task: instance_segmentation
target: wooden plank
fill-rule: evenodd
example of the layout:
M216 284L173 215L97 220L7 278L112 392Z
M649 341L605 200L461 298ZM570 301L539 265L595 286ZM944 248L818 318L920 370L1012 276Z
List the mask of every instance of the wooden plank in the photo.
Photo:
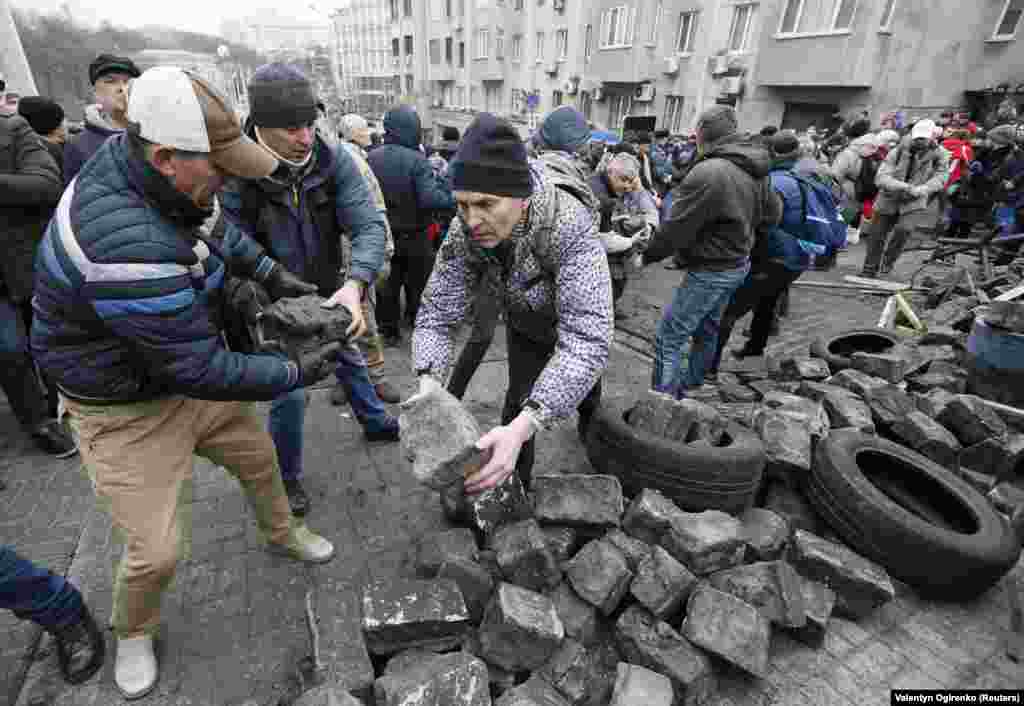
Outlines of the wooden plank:
M1024 282L1016 287L996 297L995 301L1003 302L1015 300L1022 295L1024 295Z
M907 283L898 283L879 280L850 275L846 275L843 279L848 282L862 286L871 288L884 289L891 292L897 292L911 289L911 285Z
M891 296L887 301L877 324L877 327L883 329L892 329L894 325L897 308L896 300L895 296Z
M892 292L884 289L868 288L858 285L817 281L805 281L801 279L796 281L790 286L822 289L835 290L836 294L851 292L887 296L891 296Z
M918 331L922 331L926 329L916 314L904 298L902 294L896 294L894 297L898 310L906 317L912 328Z

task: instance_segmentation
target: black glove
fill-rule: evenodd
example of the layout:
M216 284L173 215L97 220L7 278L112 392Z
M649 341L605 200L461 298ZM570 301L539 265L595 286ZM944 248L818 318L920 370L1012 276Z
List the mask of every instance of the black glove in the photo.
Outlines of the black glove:
M299 354L299 359L295 361L299 367L299 386L306 387L314 384L326 378L337 366L337 359L342 347L342 343L334 342L321 347L317 349Z
M316 285L303 281L279 264L275 264L263 282L263 285L273 301L283 298L300 297L305 295L317 293L318 289Z
M232 310L242 317L246 324L255 326L261 315L272 303L269 294L263 286L253 280L241 280L232 287L229 305Z

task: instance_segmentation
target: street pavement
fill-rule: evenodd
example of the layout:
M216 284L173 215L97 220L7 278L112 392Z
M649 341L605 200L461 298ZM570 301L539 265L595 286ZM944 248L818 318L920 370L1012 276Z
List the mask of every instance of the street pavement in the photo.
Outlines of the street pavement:
M311 568L264 552L238 486L227 473L198 458L190 495L191 547L163 604L163 629L158 643L161 677L156 691L142 702L159 706L273 706L300 693L298 664L312 651L305 615L306 594L312 591L328 681L366 696L375 675L360 634L360 590L368 580L409 575L417 538L446 526L435 494L415 484L397 444L366 443L348 409L331 407L323 388L313 391L306 431L305 483L314 503L308 525L336 543L338 555L329 565ZM1022 590L1024 565L1019 565L1006 580L971 605L945 605L925 602L900 585L897 599L860 623L833 619L824 648L814 651L784 636L773 637L771 671L761 682L730 674L713 703L728 706L775 704L889 704L889 689L897 687L1023 688L1024 669L1004 657L1001 642L1009 625L1008 590ZM0 450L0 538L32 559L68 576L80 587L103 625L110 616L112 565L121 552L106 516L96 506L78 459L59 461L35 451L20 433L8 409L0 409L6 447ZM108 637L108 660L102 672L85 685L70 688L60 680L52 641L32 626L0 612L0 698L0 706L97 705L123 703L113 685L113 640ZM637 314L622 323L604 380L608 396L638 396L648 386L653 329L681 274L658 264L646 269L643 278L630 283L626 298ZM804 352L813 338L859 326L875 325L884 297L794 288L790 314L769 350L769 357ZM498 422L507 375L502 329L467 393L467 403L485 428ZM590 469L572 423L539 438L537 471L561 473ZM414 388L406 342L402 348L388 350L388 372L407 396ZM863 245L843 254L836 271L805 275L810 279L837 281L860 268ZM919 256L902 263L894 277L908 276ZM737 326L733 346L742 345L743 321Z

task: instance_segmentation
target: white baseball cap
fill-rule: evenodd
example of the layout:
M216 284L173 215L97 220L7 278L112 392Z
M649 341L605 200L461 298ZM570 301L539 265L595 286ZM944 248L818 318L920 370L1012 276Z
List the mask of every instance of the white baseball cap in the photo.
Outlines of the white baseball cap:
M917 122L912 129L911 134L911 139L925 138L930 140L934 138L936 126L935 122L929 119L924 119Z
M185 151L209 154L214 165L230 175L250 179L266 178L278 168L278 161L269 151L243 134L240 122L224 97L203 79L188 71L172 66L158 66L148 70L131 83L126 118L137 127L139 137L149 142Z

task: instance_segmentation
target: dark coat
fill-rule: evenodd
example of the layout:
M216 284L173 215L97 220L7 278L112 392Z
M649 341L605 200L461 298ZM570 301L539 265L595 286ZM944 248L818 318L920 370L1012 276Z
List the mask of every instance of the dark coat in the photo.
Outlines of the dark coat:
M97 106L88 106L85 111L84 130L65 144L63 169L65 186L77 175L83 166L93 155L110 137L123 133L125 131L113 127L109 125Z
M62 187L58 166L40 138L21 116L0 116L0 236L3 240L4 255L0 268L8 295L15 301L26 301L31 298L33 289L33 266L36 248L51 217L53 209L61 197Z

